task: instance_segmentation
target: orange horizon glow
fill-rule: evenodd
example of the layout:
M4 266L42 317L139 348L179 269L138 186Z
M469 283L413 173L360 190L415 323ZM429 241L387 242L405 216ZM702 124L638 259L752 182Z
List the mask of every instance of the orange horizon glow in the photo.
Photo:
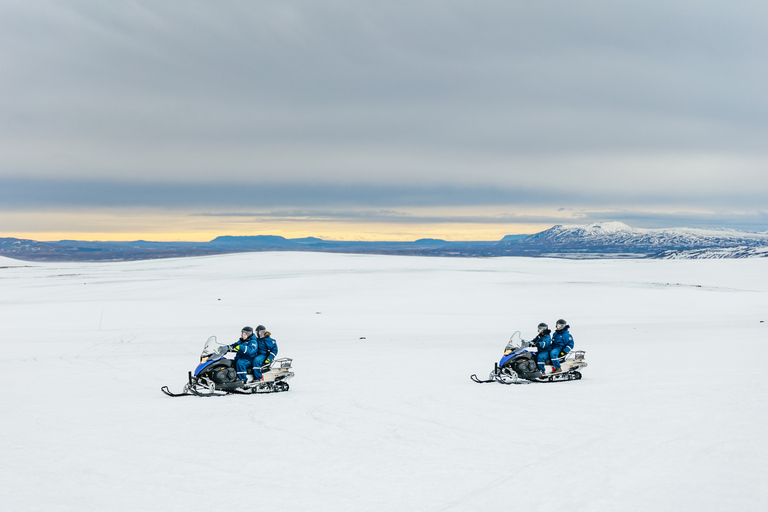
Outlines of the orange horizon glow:
M179 212L137 211L81 212L11 212L0 214L0 237L46 241L74 240L81 241L108 241L207 242L219 236L255 236L262 235L281 236L288 239L311 237L337 241L413 241L426 238L442 239L448 241L496 241L507 235L536 233L549 228L551 224L477 222L396 222L317 219L258 219L234 217L194 216Z
M499 240L508 235L532 234L551 227L547 226L536 230L521 232L517 230L437 229L424 232L403 231L398 225L392 229L376 232L369 229L364 231L354 230L346 230L315 232L267 229L257 232L217 232L205 233L195 232L177 233L125 232L6 232L0 233L0 238L12 238L42 242L53 242L67 240L97 242L126 242L137 241L160 242L208 242L220 236L281 236L287 239L313 237L329 241L415 241L420 239L431 238L449 241L490 241Z

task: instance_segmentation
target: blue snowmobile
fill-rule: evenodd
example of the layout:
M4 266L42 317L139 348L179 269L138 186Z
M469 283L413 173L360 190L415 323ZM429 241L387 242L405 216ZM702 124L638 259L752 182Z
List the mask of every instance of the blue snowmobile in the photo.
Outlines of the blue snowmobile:
M167 395L172 397L187 396L221 396L229 394L245 394L281 392L289 389L288 380L292 378L295 374L291 371L292 359L288 358L276 359L261 368L263 378L257 381L249 370L248 380L245 384L238 377L234 365L234 361L226 356L231 346L218 344L216 336L210 336L207 341L200 356L200 362L194 371L188 373L188 381L181 393L172 393L166 385L160 389Z
M587 367L586 361L584 361L585 351L579 350L569 352L558 359L561 365L561 371L554 374L552 364L545 364L545 372L541 372L537 364L536 358L537 350L530 341L523 340L520 331L516 331L511 337L505 348L502 358L496 363L487 380L480 380L475 373L470 377L474 382L481 383L498 382L504 384L528 384L532 382L548 382L578 380L582 378L581 369Z

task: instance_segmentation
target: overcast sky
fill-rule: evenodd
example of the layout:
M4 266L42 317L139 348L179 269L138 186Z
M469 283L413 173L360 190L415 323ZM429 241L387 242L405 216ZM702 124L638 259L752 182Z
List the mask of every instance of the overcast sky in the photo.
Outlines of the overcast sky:
M277 234L339 238L418 238L436 233L445 238L490 239L565 223L621 220L635 227L729 227L757 231L768 229L768 4L753 1L655 0L631 1L305 1L0 1L0 236L26 235L43 240L62 234L189 238L220 234Z

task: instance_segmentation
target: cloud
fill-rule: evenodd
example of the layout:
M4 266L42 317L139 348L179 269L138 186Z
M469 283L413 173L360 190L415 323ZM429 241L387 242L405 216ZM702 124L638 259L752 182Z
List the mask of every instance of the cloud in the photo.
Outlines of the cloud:
M763 26L768 7L758 3L644 2L568 2L436 1L369 3L295 1L263 2L190 0L99 4L80 1L5 3L0 7L0 118L0 196L3 208L103 206L206 207L228 202L242 193L257 194L268 208L380 208L550 204L585 209L657 207L657 211L758 211L768 190L768 97L763 93L768 87L768 36Z
M698 227L719 227L758 231L765 231L768 224L768 211L760 211L745 213L713 212L664 212L620 210L587 211L562 209L560 214L503 213L426 215L412 212L385 210L353 211L301 210L285 210L254 212L199 213L192 215L203 217L224 217L265 221L275 221L304 223L351 222L370 222L394 224L479 224L522 225L587 224L610 220L621 221L639 228Z
M713 194L710 203L702 208L700 195L691 196L672 189L662 200L658 194L646 200L635 198L635 191L617 191L617 195L606 197L602 188L593 192L555 193L548 188L511 188L443 185L429 186L406 186L319 184L303 184L151 183L43 180L7 180L0 180L0 212L49 212L53 215L61 211L126 212L150 211L159 218L165 212L178 219L180 215L223 224L234 222L395 224L544 225L621 220L635 227L725 227L761 231L768 229L768 215L758 193L744 193L741 202L728 202ZM10 224L6 222L5 230L14 231Z
M764 191L758 187L742 191L737 198L723 194L716 188L707 189L705 195L700 186L680 180L678 186L655 192L647 197L638 194L638 188L627 187L628 180L620 178L602 183L607 177L597 176L594 187L572 188L572 180L536 183L534 179L495 187L482 184L467 185L450 183L425 185L396 184L292 183L254 183L210 182L206 183L20 179L0 179L0 210L49 210L65 208L104 208L145 207L181 210L213 208L219 211L231 211L233 206L277 210L292 207L321 208L330 211L340 208L364 209L454 207L578 209L627 207L637 209L653 208L657 211L671 211L668 205L687 210L711 210L733 208L739 211L762 209Z

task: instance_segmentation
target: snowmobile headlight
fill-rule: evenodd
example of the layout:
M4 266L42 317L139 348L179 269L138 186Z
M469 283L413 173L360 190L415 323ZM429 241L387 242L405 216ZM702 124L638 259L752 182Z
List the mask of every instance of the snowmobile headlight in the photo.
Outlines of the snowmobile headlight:
M201 356L200 364L202 364L208 361L209 360L209 356L203 356L202 358Z
M504 356L510 355L512 352L512 350L510 349L508 349L504 351Z

